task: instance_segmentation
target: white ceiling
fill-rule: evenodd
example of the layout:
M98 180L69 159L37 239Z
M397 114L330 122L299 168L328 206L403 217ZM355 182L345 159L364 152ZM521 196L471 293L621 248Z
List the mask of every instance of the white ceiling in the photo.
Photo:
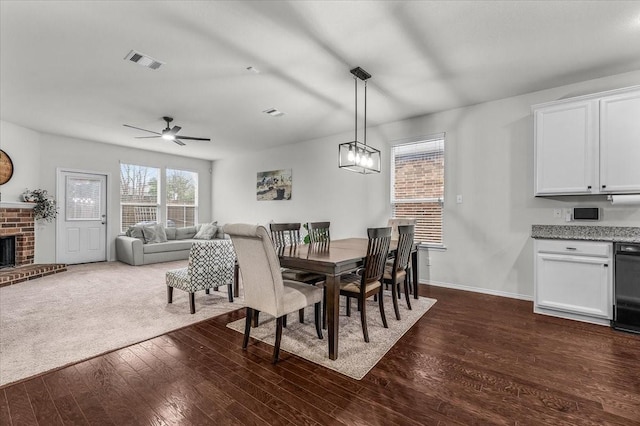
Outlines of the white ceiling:
M247 150L253 150L354 131L354 84L349 70L357 65L369 72L368 119L369 126L605 76L640 69L640 1L235 1L231 2L195 1L0 1L0 118L37 131L206 159L217 159ZM128 124L159 132L164 126L161 116L173 116L183 135L212 138L212 142L188 141L184 148L163 139L134 139L148 134L122 126ZM123 59L132 48L167 63L155 72ZM283 117L272 118L261 111L274 107L286 113ZM249 65L261 70L259 75L246 70Z

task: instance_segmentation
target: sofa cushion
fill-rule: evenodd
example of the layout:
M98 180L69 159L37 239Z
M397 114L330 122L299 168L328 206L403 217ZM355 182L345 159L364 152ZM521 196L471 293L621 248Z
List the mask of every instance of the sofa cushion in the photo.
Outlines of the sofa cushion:
M176 228L176 234L175 239L178 240L188 239L192 239L198 231L196 226L188 226L190 227Z
M209 240L214 238L217 232L217 226L216 226L212 224L201 224L200 227L199 231L195 234L194 239L198 239Z
M142 228L145 243L148 244L162 243L167 242L167 238L164 226L161 224L156 224L152 225L144 225Z
M153 244L144 244L143 249L144 254L159 253L174 251L188 251L192 248L191 247L193 240L178 240L168 241L163 243Z
M166 227L165 229L166 237L167 235L167 240L175 240L176 238L176 229L178 228L172 227Z

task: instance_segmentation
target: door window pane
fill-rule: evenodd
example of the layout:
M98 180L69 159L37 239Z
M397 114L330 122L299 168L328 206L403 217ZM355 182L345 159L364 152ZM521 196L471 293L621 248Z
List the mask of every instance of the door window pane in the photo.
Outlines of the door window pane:
M85 178L76 178L68 176L66 179L66 220L100 220L101 204L101 181L97 179Z

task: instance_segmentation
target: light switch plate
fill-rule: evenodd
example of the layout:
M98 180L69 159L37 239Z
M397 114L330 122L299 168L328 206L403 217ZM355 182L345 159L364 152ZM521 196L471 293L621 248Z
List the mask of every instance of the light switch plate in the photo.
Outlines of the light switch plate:
M555 208L553 211L553 216L556 218L561 218L562 216L562 209L558 208Z
M461 204L463 201L462 194L461 196L460 194L456 196L456 203Z

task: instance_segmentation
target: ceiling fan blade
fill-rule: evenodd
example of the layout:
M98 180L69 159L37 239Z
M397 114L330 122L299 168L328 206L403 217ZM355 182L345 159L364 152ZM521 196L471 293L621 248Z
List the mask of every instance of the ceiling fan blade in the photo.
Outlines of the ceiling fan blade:
M163 132L164 134L173 135L175 136L181 129L181 127L179 126L175 126L169 130L165 132Z
M135 137L136 139L149 138L159 138L162 136L148 136L144 137Z
M133 126L125 124L123 124L123 126L139 130L151 133L158 135L162 135L160 133L148 130Z
M181 146L185 146L186 144L180 140L178 139L173 139L173 141L177 144Z
M212 139L206 138L189 137L187 136L180 136L181 139L192 140L210 141Z

